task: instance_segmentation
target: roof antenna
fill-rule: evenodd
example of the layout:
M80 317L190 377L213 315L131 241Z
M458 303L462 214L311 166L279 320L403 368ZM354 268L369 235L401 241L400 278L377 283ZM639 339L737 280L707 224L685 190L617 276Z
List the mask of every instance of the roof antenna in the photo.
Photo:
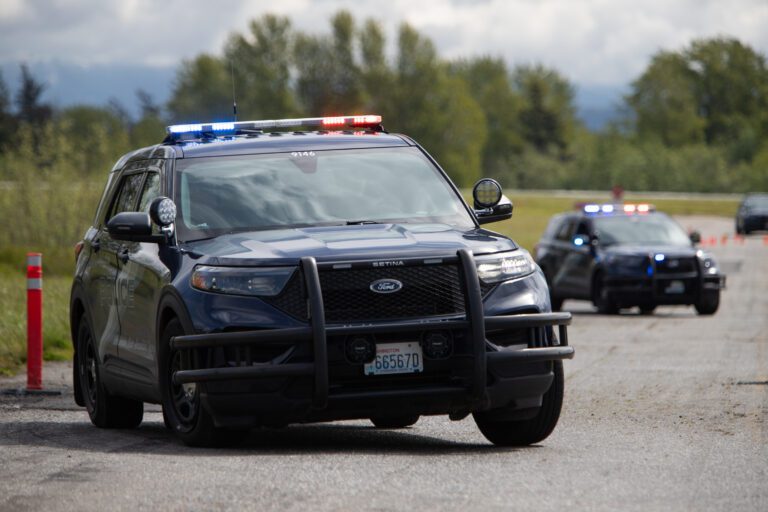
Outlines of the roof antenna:
M234 121L237 122L237 107L235 91L234 69L234 65L232 60L230 60L231 70L232 89L233 95L233 107Z

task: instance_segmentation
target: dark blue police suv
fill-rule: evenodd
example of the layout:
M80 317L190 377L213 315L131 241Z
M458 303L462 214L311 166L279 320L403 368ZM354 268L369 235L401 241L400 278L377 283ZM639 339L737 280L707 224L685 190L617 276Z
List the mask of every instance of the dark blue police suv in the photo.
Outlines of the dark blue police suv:
M165 142L124 155L113 167L92 224L79 244L70 313L74 353L75 398L98 427L134 428L142 422L144 402L162 404L165 424L189 445L210 445L235 439L252 427L366 417L383 429L413 425L421 415L447 415L455 421L472 414L483 435L498 445L523 445L539 442L551 433L559 418L563 395L562 360L574 356L567 339L568 313L551 313L545 277L527 252L506 237L481 228L480 224L510 218L513 207L494 180L479 180L474 189L474 208L470 208L437 163L410 137L385 133L378 115L169 126Z
M720 290L725 286L725 276L720 272L713 256L695 247L701 236L697 233L687 234L674 220L647 204L584 204L579 206L578 210L553 217L536 248L536 260L545 274L550 288L552 309L559 310L565 299L580 299L592 301L600 313L617 313L619 309L638 306L642 314L651 314L658 305L693 305L700 315L713 315L719 307Z

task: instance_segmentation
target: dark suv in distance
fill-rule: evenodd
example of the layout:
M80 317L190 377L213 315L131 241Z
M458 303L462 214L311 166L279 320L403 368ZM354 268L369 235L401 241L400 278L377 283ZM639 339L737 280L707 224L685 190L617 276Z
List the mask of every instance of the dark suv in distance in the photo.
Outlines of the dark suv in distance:
M688 235L674 220L647 204L578 204L578 210L554 216L536 247L535 256L547 279L549 285L553 310L559 310L566 299L591 300L600 313L613 314L624 308L639 307L641 314L651 314L658 305L693 305L698 313L704 315L714 314L719 306L720 291L725 285L725 276L720 273L716 262L712 255L696 248L700 235L695 232Z
M735 224L736 233L740 235L748 235L752 233L750 232L763 230L768 231L768 194L762 193L747 194L741 202L736 215Z
M421 415L447 415L455 421L472 414L484 436L497 445L521 445L539 442L551 434L560 414L564 385L562 360L574 356L567 339L568 313L551 313L545 278L529 254L506 237L481 228L480 224L511 218L512 205L494 180L480 180L474 187L474 209L469 206L436 162L410 137L384 132L379 115L170 126L165 142L124 155L113 167L92 224L79 244L70 313L74 353L75 398L98 427L136 427L143 419L143 402L162 404L165 425L189 445L208 445L235 439L252 427L368 417L378 427L395 428L413 425Z

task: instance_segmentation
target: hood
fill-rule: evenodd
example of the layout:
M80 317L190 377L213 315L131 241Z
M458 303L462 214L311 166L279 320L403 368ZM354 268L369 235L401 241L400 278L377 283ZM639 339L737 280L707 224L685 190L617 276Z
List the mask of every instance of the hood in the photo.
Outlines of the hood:
M460 248L468 248L476 255L513 250L519 248L512 240L484 229L462 231L444 224L375 224L361 225L303 228L250 232L222 235L212 239L186 243L182 245L193 258L199 258L208 264L229 265L263 265L267 259L270 264L295 264L302 256L313 256L319 261L346 261L378 259L382 260L432 256L439 257L453 256Z
M666 246L662 245L658 246L632 245L616 245L604 248L605 254L620 256L624 255L641 256L649 256L659 254L663 254L669 257L692 257L696 255L697 249L692 246Z

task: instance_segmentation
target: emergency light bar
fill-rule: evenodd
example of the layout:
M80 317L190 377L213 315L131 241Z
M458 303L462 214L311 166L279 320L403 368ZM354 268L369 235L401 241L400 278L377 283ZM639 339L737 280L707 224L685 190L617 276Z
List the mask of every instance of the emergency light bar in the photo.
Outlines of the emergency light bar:
M223 122L199 124L187 124L173 125L166 127L166 131L171 139L175 140L185 136L200 137L207 134L235 134L240 131L259 130L282 128L311 127L334 129L341 127L370 128L379 128L383 119L380 115L361 115L357 116L350 116L302 118L271 120L262 120L235 122Z
M576 205L586 213L591 214L597 214L601 213L608 214L623 212L628 214L637 213L642 214L656 211L653 205L643 203L641 204L614 204L610 203L606 204L587 204L581 203Z

